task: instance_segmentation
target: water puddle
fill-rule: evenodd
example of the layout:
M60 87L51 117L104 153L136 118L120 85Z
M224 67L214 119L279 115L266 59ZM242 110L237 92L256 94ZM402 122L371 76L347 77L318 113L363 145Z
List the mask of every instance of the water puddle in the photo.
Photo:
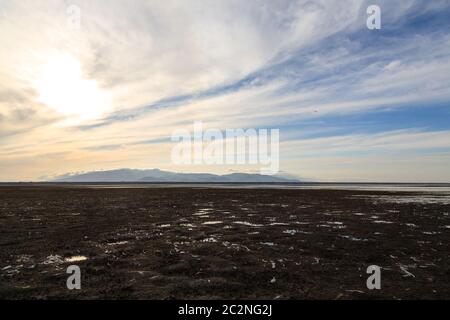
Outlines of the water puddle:
M377 220L373 221L373 223L380 224L391 224L395 223L391 221L380 220Z
M312 234L312 232L308 232L295 229L291 230L287 230L283 231L284 234L288 234L292 236L296 234Z
M213 237L208 237L210 238L206 238L202 240L201 241L201 242L214 243L218 242L218 240Z
M123 245L130 243L127 241L117 241L119 242L115 242L107 243L108 246L112 246Z
M194 224L188 223L182 223L184 224L180 224L180 226L185 227L191 228L195 228L196 226Z
M206 221L208 222L204 222L203 225L214 225L221 224L224 222L222 221Z
M210 208L202 208L204 209L200 209L192 215L197 216L201 216L206 215L212 211L214 209Z
M261 224L256 224L248 222L242 221L236 221L232 223L237 224L244 225L254 227L263 227L263 225Z
M86 256L78 255L79 256L75 256L69 257L64 259L65 262L79 262L87 260L87 257Z
M422 234L429 235L435 235L440 234L440 232L432 231L427 231L429 232L425 231L421 233L424 233Z
M45 265L55 264L59 264L63 262L63 260L61 256L57 255L50 255L46 257L46 259L41 263Z
M350 235L341 235L340 237L353 241L359 241L364 242L369 241L368 239L360 238L355 237Z
M276 245L272 242L260 242L260 244L268 246L274 246Z

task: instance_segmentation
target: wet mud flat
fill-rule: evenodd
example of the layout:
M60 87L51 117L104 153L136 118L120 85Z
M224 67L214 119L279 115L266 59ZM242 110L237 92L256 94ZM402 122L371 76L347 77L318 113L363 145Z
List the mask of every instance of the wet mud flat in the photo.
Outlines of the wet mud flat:
M450 299L450 203L441 200L439 195L428 196L421 193L370 191L195 188L121 188L105 189L45 186L23 186L19 187L0 187L0 299L320 299ZM81 267L81 290L68 290L66 286L66 268L73 263ZM371 265L381 266L381 290L368 290L366 286L366 268Z

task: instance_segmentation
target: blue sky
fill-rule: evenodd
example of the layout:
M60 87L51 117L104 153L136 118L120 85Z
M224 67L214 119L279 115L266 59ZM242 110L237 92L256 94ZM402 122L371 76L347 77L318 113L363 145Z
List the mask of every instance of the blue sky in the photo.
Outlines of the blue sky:
M231 171L253 172L258 169L251 166L219 167L177 166L170 162L170 134L177 129L191 129L194 121L202 121L208 128L268 128L281 129L281 171L318 181L450 181L450 2L409 0L391 1L251 1L195 1L189 4L182 1L135 1L129 7L118 1L5 1L0 2L0 34L7 49L0 52L0 142L0 180L30 180L72 172L121 168L158 168L177 171L227 173ZM372 3L381 7L381 30L368 30L366 9ZM71 4L80 9L80 26L74 29L67 26L67 7Z

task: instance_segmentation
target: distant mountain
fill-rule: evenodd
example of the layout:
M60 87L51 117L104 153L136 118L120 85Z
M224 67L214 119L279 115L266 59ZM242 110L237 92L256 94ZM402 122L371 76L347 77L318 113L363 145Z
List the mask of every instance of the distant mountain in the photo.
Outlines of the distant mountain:
M159 170L159 169L140 170L134 169L117 169L119 170L97 171L79 174L67 174L60 176L53 180L55 182L175 182L198 183L280 183L299 182L298 180L281 177L256 174L239 173L235 173L224 175L219 175L203 173L179 173Z

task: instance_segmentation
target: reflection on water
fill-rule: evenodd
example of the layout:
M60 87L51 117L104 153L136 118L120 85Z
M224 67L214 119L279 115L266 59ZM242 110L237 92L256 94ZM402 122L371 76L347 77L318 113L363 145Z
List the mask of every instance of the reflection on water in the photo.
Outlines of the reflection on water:
M212 225L221 224L224 222L222 221L206 221L208 222L204 222L203 225Z
M74 256L66 258L63 260L66 262L78 262L87 260L87 257L85 256Z
M425 193L409 195L399 195L395 194L389 195L355 195L351 198L366 198L370 199L375 203L380 202L384 202L402 204L412 203L431 204L450 204L450 193L439 193L438 194L436 190L434 193L429 192ZM397 210L388 210L388 212L393 213L397 213Z
M90 188L175 188L227 188L260 189L310 189L349 190L372 191L388 191L411 192L431 192L448 193L450 196L450 183L390 183L303 183L281 184L232 184L218 184L200 183L196 184L182 183L152 183L135 184L131 183L105 184L100 183L96 184L63 184L60 186Z

